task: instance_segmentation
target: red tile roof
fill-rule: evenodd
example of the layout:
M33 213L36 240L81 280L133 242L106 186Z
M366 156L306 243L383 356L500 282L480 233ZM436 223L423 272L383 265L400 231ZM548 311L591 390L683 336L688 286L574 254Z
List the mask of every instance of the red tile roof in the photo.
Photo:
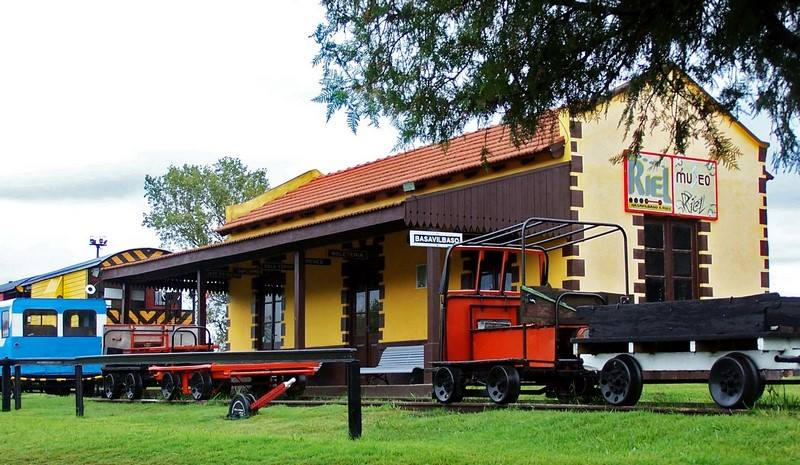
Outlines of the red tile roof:
M544 118L532 140L517 147L510 141L510 132L506 126L500 125L480 130L457 137L451 140L446 150L439 144L430 145L318 177L306 184L224 225L218 232L225 234L245 226L249 226L285 215L297 213L330 204L396 189L408 181L418 182L477 168L482 165L481 154L483 146L488 150L487 162L492 163L511 159L543 150L555 143L564 141L559 132L557 118L554 114Z

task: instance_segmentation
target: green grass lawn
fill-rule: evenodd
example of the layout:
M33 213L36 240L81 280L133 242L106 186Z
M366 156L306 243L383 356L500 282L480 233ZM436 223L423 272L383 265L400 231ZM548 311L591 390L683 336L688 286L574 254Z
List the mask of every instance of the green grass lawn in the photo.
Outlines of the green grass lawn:
M646 412L579 412L500 410L463 414L440 411L412 412L385 406L364 409L364 438L352 442L347 437L345 406L303 407L271 406L249 420L224 421L227 408L221 401L204 404L143 404L107 403L87 401L85 418L74 417L74 398L26 394L22 410L0 414L0 440L3 448L0 464L139 464L181 465L263 463L348 464L447 464L470 463L499 465L521 463L564 464L625 463L800 464L800 409L795 401L779 401L777 395L752 412L734 415L689 416ZM678 402L708 402L704 386L646 386L643 401ZM787 388L786 399L796 399L800 390Z

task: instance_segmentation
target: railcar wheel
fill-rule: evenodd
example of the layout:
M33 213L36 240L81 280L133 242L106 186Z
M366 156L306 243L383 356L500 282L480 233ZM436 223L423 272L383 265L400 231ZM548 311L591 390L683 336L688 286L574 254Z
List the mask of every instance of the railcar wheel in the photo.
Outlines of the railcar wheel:
M715 362L710 371L708 384L710 393L716 404L723 408L749 408L753 406L761 393L761 381L756 366L749 357L739 353L732 353L722 357Z
M251 403L250 396L241 393L234 396L229 406L229 411L227 417L230 419L237 419L248 418L251 414Z
M506 404L516 402L519 396L521 384L518 371L512 366L497 365L491 368L487 377L486 388L488 394L491 400L498 404Z
M303 375L299 375L295 377L295 381L287 390L285 394L287 398L291 399L295 399L301 396L306 388L307 382L307 376ZM288 377L287 381L292 377Z
M210 373L204 371L202 372L195 372L191 377L189 381L189 385L191 392L192 398L196 401L206 400L210 398L212 387L212 381Z
M129 372L124 376L122 391L127 400L133 400L140 399L144 391L143 386L143 381L141 375L137 372Z
M641 395L643 386L641 369L637 361L632 357L626 354L621 354L606 362L600 373L599 382L599 387L604 400L609 404L615 406L631 406L637 403Z
M437 401L447 404L462 401L464 393L463 378L460 369L448 366L438 368L434 374L433 381L433 393Z
M103 397L109 400L118 399L122 391L122 382L119 375L115 373L107 373L103 378Z
M181 390L181 378L179 374L170 372L164 372L160 385L162 397L166 400L169 401L176 399L179 395Z

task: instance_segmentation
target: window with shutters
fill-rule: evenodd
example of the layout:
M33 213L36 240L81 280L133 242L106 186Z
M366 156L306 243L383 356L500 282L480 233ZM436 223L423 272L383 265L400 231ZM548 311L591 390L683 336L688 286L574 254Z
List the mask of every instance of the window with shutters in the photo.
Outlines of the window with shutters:
M671 300L686 300L698 298L697 283L697 273L696 222L658 217L646 217L644 226L645 232L645 297L647 302Z

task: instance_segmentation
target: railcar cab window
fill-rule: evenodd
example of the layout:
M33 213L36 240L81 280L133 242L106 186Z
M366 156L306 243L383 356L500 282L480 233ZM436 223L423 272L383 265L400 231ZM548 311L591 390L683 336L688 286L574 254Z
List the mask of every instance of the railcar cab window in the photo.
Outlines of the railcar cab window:
M63 315L63 336L68 337L91 337L96 336L96 312L89 310L66 310Z
M480 271L479 290L500 290L501 282L501 275L503 263L503 253L498 251L484 251L479 264Z
M10 320L10 314L7 309L0 314L0 325L2 328L0 335L3 338L9 338Z
M518 253L513 251L497 250L465 250L461 251L462 263L461 290L484 291L518 291L519 271Z
M23 312L23 337L56 337L58 332L57 325L57 313L55 310L29 309Z

